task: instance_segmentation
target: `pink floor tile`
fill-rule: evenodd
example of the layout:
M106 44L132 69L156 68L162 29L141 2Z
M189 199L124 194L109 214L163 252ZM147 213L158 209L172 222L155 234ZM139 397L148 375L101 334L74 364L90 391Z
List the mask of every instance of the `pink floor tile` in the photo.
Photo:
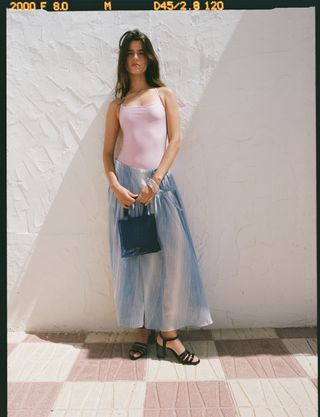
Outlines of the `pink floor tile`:
M318 388L318 379L316 378L311 378L312 383Z
M8 343L7 346L7 355L8 355L13 351L16 346L18 346L18 343Z
M307 338L311 337L313 338L317 337L317 327L291 327L287 328L275 328L275 330L277 334L280 338Z
M46 410L27 410L23 409L25 410L8 410L7 416L10 417L49 417L50 411Z
M259 378L282 377L308 377L305 371L300 365L294 357L293 358L279 339L258 339L256 340L220 340L215 342L220 359L227 378Z
M31 342L35 343L44 342L67 343L82 343L84 342L87 335L86 333L58 333L38 332L40 333L28 334L24 342Z
M128 357L128 353L132 343L91 343L84 345L69 374L68 381L103 381L126 380L140 380L144 379L146 367L146 358L142 358L136 361L130 360Z
M150 417L161 416L179 416L183 417L188 416L204 416L235 417L235 411L234 406L228 386L224 381L194 381L192 382L147 382L146 394L144 407L145 411L144 416Z
M52 382L13 382L8 384L8 415L11 417L47 417L55 401L62 386L62 383Z

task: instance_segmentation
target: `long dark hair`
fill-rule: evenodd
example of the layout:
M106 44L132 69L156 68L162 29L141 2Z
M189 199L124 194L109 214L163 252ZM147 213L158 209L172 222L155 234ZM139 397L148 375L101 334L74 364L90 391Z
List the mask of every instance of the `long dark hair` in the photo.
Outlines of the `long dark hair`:
M156 87L165 86L165 84L161 81L160 76L159 63L156 54L148 37L143 33L137 29L136 29L125 32L119 40L119 53L117 73L117 83L114 92L116 98L120 97L121 101L126 95L130 88L130 79L125 66L126 64L127 54L131 40L140 40L143 48L148 60L148 65L145 74L146 81L150 87Z

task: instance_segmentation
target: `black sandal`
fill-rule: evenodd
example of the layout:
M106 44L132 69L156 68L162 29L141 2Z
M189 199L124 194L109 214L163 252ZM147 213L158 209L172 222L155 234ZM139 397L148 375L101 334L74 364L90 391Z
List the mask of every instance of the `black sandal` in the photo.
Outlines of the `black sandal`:
M148 346L146 345L151 344L153 344L155 341L155 330L152 329L148 337L147 344L142 342L134 342L134 343L131 347L129 353L129 358L132 360L136 360L147 355ZM140 353L140 355L138 356L133 356L130 352Z
M166 350L168 349L173 352L178 361L183 364L188 365L197 365L200 361L200 359L197 360L199 361L193 362L194 355L196 355L192 352L189 352L187 349L179 355L172 348L166 347L166 342L169 341L175 340L179 338L178 333L176 337L168 338L164 337L160 330L159 334L163 341L163 346L158 344L156 340L156 345L157 357L162 359L165 358L166 354Z

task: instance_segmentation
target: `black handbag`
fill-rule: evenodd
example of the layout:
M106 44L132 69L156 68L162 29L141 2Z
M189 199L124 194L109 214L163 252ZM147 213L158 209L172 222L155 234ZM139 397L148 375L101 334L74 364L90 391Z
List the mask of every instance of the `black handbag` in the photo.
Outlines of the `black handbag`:
M148 213L148 206L144 205L142 216L130 217L128 209L124 208L124 217L118 220L118 224L121 246L121 257L128 257L161 251L161 249L156 226L155 215L152 213Z

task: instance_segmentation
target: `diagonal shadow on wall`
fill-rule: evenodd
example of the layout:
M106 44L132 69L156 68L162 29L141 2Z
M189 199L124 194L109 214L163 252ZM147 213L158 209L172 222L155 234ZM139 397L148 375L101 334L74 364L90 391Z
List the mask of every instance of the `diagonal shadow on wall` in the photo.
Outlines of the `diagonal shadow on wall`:
M296 280L294 290L286 294L287 303L280 303L282 290L286 291L289 278L302 276L304 263L298 262L304 242L296 225L303 227L308 223L299 223L299 209L310 204L310 194L303 194L305 188L296 186L305 180L305 165L292 165L292 160L299 160L302 151L307 157L313 155L314 143L310 140L301 145L300 137L305 137L309 123L308 114L301 114L301 103L306 102L309 89L306 64L311 55L301 39L299 64L296 59L296 43L287 41L291 32L283 35L283 18L279 17L270 42L270 22L262 13L244 15L203 89L202 96L188 116L180 153L174 164L173 171L183 197L215 325L234 326L277 325L290 322L292 313L289 306L294 307L296 316L305 316L301 294L308 294L303 282ZM29 330L104 330L116 327L112 290L112 278L108 257L107 226L107 185L102 162L102 144L105 104L92 123L81 143L66 173L39 234L33 245L32 254L21 283L12 289L8 308L10 325ZM296 241L296 245L274 262L274 256L287 248L290 241ZM259 31L259 43L251 34ZM279 282L279 271L284 272L284 280ZM196 88L196 80L191 80L190 88ZM291 266L287 259L297 259ZM294 64L296 70L288 73ZM181 113L188 109L181 106Z

